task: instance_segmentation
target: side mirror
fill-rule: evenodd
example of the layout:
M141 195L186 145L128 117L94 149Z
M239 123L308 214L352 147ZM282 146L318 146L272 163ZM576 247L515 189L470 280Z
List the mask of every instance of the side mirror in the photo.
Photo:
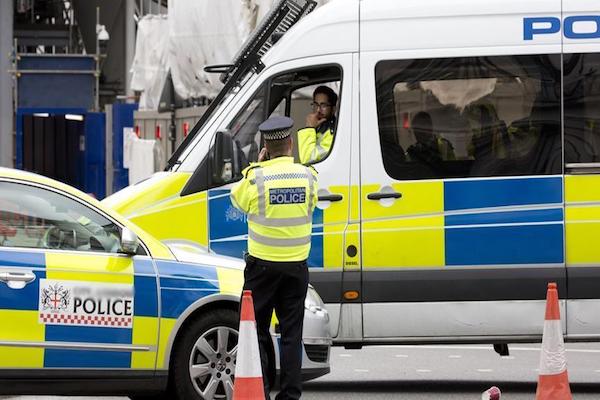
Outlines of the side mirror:
M233 176L233 140L230 133L227 131L218 131L215 136L215 141L212 154L211 165L212 179L213 183L226 183L232 180Z
M137 236L134 232L127 228L123 228L121 235L120 242L120 252L125 254L132 255L136 255L139 245L139 240Z

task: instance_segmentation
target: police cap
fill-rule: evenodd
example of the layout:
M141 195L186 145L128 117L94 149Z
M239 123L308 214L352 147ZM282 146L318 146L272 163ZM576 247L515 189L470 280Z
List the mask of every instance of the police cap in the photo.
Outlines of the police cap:
M277 116L267 119L266 121L259 125L259 129L263 136L265 140L279 140L287 138L291 133L291 129L293 126L294 122L291 118L283 116Z

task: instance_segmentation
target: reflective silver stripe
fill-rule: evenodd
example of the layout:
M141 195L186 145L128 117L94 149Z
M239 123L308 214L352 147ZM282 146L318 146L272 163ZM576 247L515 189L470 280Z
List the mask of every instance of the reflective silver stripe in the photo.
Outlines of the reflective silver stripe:
M258 206L259 216L266 217L266 202L265 193L264 176L262 168L257 168L255 171L255 177L258 193Z
M309 190L308 211L308 215L311 219L312 221L312 216L314 189L314 177L308 167L305 167L307 173L309 186Z
M304 225L312 221L312 212L311 215L307 216L288 218L271 218L263 217L253 214L248 215L248 221L250 221L264 226L275 227L288 227L299 226Z
M286 247L306 245L310 244L311 240L311 235L303 237L297 238L274 238L266 237L257 233L250 229L249 230L248 235L250 239L256 242L267 246L280 247Z
M130 351L141 352L156 351L156 346L127 345L96 343L72 342L62 342L48 341L44 342L14 341L0 341L0 346L11 347L38 348L63 349L91 350L102 351Z

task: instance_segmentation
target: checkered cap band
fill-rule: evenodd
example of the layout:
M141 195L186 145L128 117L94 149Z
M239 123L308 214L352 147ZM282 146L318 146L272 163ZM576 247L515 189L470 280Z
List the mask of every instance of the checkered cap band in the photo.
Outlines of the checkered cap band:
M288 128L285 129L268 131L263 131L263 135L265 140L279 140L284 139L290 136L291 130Z

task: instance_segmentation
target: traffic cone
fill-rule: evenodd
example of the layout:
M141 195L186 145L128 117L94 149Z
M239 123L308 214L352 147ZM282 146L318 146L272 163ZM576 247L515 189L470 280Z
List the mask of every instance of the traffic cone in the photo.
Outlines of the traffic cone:
M251 291L245 290L242 297L241 313L235 375L233 396L233 400L265 400L260 355L256 326L254 308Z
M493 386L490 388L481 394L482 395L481 399L484 400L500 400L501 396L501 393L499 388L495 386Z
M569 385L564 344L561 325L557 287L556 283L549 283L548 286L545 318L542 341L540 365L540 370L536 394L536 400L572 400L572 396Z

